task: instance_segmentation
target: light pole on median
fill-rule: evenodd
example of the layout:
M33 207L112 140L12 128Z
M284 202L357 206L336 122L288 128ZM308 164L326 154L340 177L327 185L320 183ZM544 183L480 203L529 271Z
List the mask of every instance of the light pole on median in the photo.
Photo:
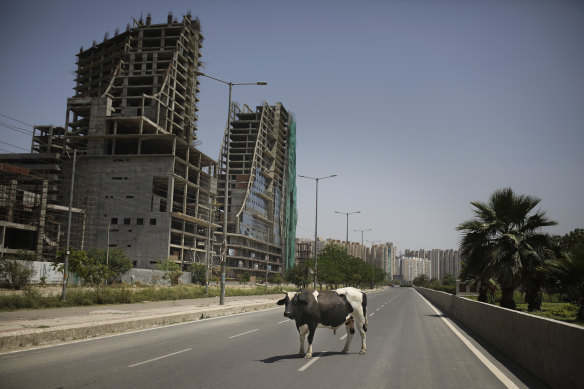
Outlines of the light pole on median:
M349 215L353 214L360 213L360 211L347 212L343 212L335 211L335 213L342 214L346 215L346 251L347 255L349 254L349 250L348 231L348 219Z
M358 230L360 229L355 229L354 231L358 232L360 231L362 236L361 245L362 257L361 255L363 261L365 260L364 255L364 244L363 240L364 232L370 231L373 229L369 228L368 229L364 229Z
M225 284L226 262L228 252L227 239L227 224L229 204L229 178L230 156L230 143L231 107L232 87L238 85L267 85L267 82L239 83L235 83L216 78L199 71L195 71L195 75L206 77L222 83L228 85L229 89L228 110L226 129L226 135L227 135L225 147L226 158L225 165L225 189L224 200L223 229L223 237L221 257L221 278L220 305L224 305L225 301Z
M316 292L317 276L317 244L318 240L317 236L318 218L318 184L319 180L329 178L335 177L338 175L334 174L329 176L323 177L312 177L301 175L297 175L300 177L315 180L316 184L316 196L315 219L315 231L314 254L314 283L313 287Z

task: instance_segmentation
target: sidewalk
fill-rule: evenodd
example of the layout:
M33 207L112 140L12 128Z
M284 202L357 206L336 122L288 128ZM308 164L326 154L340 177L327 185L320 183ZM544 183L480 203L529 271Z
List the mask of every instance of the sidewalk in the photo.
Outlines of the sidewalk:
M219 297L129 304L46 309L38 310L23 310L7 312L0 312L0 353L34 347L48 344L88 338L191 321L208 318L277 307L276 301L282 297L278 295L261 295L257 296L247 296L225 297L225 305L219 305Z

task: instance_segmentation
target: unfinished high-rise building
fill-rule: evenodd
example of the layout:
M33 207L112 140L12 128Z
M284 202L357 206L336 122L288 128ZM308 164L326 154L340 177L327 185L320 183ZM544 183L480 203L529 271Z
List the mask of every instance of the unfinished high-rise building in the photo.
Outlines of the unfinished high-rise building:
M236 276L240 273L248 272L257 279L263 280L271 274L279 272L294 264L296 216L295 152L296 136L296 128L294 120L281 103L271 106L265 103L254 110L246 105L241 109L233 104L231 111L231 126L226 129L219 159L218 201L225 204L225 175L229 171L227 226L227 265L230 270L229 276Z
M169 258L184 265L203 261L207 254L209 231L220 227L211 220L216 188L216 162L196 149L198 83L196 72L200 65L202 40L199 21L186 14L179 23L170 13L167 22L153 25L150 17L136 21L123 32L115 35L78 52L75 95L67 100L66 130L65 137L68 146L77 150L74 204L87 210L86 247L121 247L133 261L135 267L151 268L158 262Z
M54 258L57 250L65 247L65 222L53 219L45 223L44 214L64 214L65 204L71 204L79 222L72 225L74 231L70 245L79 249L115 247L122 248L138 268L151 268L161 261L170 258L186 267L194 262L218 265L225 258L228 278L244 274L260 279L282 271L294 263L296 218L295 151L295 121L280 102L270 106L266 103L253 109L232 104L218 162L197 150L197 125L198 79L203 38L198 20L188 14L179 22L169 14L166 24L152 24L150 17L136 21L122 33L117 33L78 52L75 93L68 101L65 127L36 126L31 156L21 156L18 165L14 160L0 161L23 167L41 159L45 161L42 168L55 176L45 183L28 177L28 171L5 167L7 182L0 182L0 234L11 239L0 239L0 252L12 253L21 248L36 249L38 259ZM19 191L36 198L35 212L13 212ZM24 214L28 224L37 223L42 227L33 229L23 222L14 228L15 215L21 219ZM53 194L55 205L42 206L44 199L51 200ZM20 172L20 182L11 170ZM226 181L230 184L226 199Z

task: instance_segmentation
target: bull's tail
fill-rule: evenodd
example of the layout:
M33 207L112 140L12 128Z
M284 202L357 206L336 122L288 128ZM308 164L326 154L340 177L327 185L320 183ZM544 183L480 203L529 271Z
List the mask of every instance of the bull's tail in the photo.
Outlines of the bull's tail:
M362 295L362 305L365 322L363 326L363 329L366 333L367 329L368 322L367 311L367 298L366 293L363 292Z

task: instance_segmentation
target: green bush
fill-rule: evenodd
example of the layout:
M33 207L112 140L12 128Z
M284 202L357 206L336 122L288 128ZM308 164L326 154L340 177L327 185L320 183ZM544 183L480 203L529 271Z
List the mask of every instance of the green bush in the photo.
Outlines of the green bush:
M21 289L27 285L28 285L35 272L31 264L27 262L35 259L32 253L21 250L15 257L4 257L0 258L0 282L5 284L12 289Z
M68 288L66 301L62 301L60 294L44 296L36 289L25 289L22 294L0 296L0 310L4 311L29 308L31 309L108 304L117 304L134 303L148 301L162 301L211 297L217 297L220 293L219 288L209 288L209 295L205 295L205 287L196 285L180 285L168 287L157 287L135 288L122 284L113 286L100 286L91 289L79 288ZM275 287L266 289L264 285L253 288L226 288L226 296L258 295L269 294L281 294L280 287Z

